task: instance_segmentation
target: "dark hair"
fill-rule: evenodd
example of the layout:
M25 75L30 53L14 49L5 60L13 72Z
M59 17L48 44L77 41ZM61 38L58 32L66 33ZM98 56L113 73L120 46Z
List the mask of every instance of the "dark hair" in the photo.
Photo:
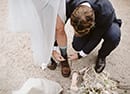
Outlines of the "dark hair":
M76 32L80 34L80 33L84 33L89 32L89 30L94 24L94 22L95 18L93 9L89 7L84 5L81 5L79 6L75 9L71 15L70 19L71 23L71 24L74 28Z

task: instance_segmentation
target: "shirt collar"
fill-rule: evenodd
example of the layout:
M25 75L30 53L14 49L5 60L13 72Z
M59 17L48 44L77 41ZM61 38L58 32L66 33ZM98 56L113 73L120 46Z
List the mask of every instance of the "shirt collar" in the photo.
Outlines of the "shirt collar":
M83 3L80 5L85 5L91 8L91 5L87 2Z

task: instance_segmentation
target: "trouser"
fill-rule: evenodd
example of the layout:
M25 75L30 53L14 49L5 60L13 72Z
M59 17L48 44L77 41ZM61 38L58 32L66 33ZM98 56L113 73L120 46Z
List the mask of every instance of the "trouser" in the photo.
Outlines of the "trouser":
M121 34L119 24L118 24L114 22L113 22L109 29L104 33L101 39L105 39L104 40L100 49L98 52L98 57L104 58L110 54L118 45L120 41ZM88 37L87 35L83 37L75 37L74 35L72 45L75 50L77 51L81 51L83 48L85 44L86 46L91 36L91 33ZM92 51L88 51L86 52L90 52ZM90 53L85 53L88 54Z

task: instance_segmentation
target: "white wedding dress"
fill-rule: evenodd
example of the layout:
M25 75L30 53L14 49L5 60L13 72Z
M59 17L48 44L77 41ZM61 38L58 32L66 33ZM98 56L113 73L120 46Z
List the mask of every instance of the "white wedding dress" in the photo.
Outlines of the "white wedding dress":
M35 62L37 62L37 64L43 67L46 67L49 62L51 55L53 45L55 38L55 33L56 19L57 15L59 15L63 21L64 23L65 19L65 0L8 0L9 8L9 31L16 32L30 32L31 35L32 49Z

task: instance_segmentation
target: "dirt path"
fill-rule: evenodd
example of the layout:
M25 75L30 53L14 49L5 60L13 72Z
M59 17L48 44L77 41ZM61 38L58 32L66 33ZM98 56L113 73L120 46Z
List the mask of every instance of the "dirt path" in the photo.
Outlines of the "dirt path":
M61 75L60 71L60 67L58 67L55 71L51 71L47 69L44 71L37 67L33 65L32 53L30 47L30 43L29 34L27 33L12 33L8 32L6 20L7 20L8 14L7 0L0 0L0 94L11 94L11 91L20 88L22 85L28 78L33 77L47 78L58 82L62 85L65 89L66 90L65 94L69 94L67 91L68 91L70 84L70 78L63 78ZM111 0L115 8L116 8L117 16L123 20L123 24L121 29L122 31L122 37L121 42L118 48L115 50L113 52L107 59L107 65L105 71L108 71L112 77L118 80L122 83L125 84L130 85L130 41L129 36L130 38L130 31L129 33L130 27L130 1L128 0ZM72 67L73 70L77 70L80 69L85 66L91 66L95 61L98 49L101 46L99 45L88 57L75 62L73 62ZM72 32L71 33L69 28L68 32L67 32L69 39L69 44L70 46L72 36L70 36ZM71 50L69 47L69 52L70 54Z

